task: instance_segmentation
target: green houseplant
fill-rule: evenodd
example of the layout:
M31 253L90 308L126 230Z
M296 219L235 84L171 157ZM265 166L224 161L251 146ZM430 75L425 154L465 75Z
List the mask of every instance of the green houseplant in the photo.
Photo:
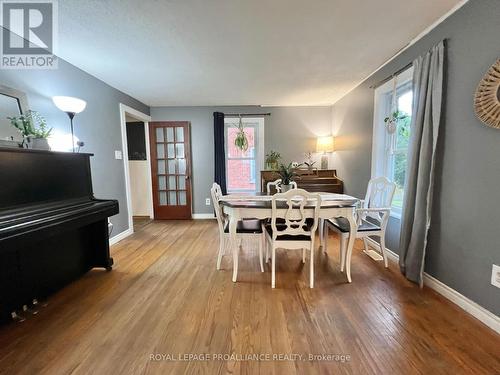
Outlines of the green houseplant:
M312 152L308 151L309 152L305 152L304 155L307 160L304 163L307 167L309 171L312 171L313 167L316 162L312 160Z
M265 159L266 165L266 169L270 170L274 170L278 169L278 163L281 158L281 157L280 153L272 150L267 154L266 155L266 161Z
M26 114L18 115L20 116L7 117L13 127L17 129L23 138L22 143L18 146L25 148L50 149L47 139L50 135L52 131L52 128L48 128L46 120L38 112L29 110Z
M392 112L390 116L384 118L384 122L386 126L386 128L389 134L392 134L396 132L398 122L407 118L408 116L407 114L401 111L397 110L393 112Z
M237 148L245 153L248 149L249 145L248 146L248 141L244 128L241 117L240 116L239 122L237 127L238 131L235 138L234 143Z
M296 168L297 168L301 166L300 164L296 167L295 168L292 164L294 163L290 163L287 165L281 164L277 172L278 175L281 180L281 186L282 192L285 192L291 189L291 182L293 182L298 175L296 172Z

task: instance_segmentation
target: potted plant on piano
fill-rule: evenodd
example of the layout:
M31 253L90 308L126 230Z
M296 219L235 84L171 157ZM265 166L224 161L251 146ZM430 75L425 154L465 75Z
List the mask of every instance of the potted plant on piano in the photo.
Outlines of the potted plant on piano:
M270 170L274 170L278 169L278 163L281 158L281 157L280 153L272 150L267 154L266 155L266 161L265 159L266 165L266 169Z
M281 180L281 191L284 192L288 191L292 189L292 184L298 176L295 169L301 166L301 164L294 166L292 162L287 165L281 164L277 172L278 175Z
M18 145L23 148L49 150L51 149L48 143L48 138L52 132L52 128L48 128L46 120L38 112L30 110L25 114L13 117L7 117L10 121L11 125L19 131L23 139L21 144Z

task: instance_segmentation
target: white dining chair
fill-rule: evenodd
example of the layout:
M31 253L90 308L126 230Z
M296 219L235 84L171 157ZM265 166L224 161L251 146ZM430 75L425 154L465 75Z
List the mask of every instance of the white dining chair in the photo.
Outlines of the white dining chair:
M302 262L305 263L305 257L306 249L310 250L310 288L314 288L314 242L315 234L318 224L318 218L321 205L321 198L320 194L310 193L302 189L294 189L287 192L273 195L272 200L272 213L271 222L265 226L266 246L271 247L271 265L272 273L271 280L272 288L275 288L276 253L276 249L280 248L287 249L302 249ZM306 205L314 208L313 220L309 220L304 211Z
M280 193L281 191L282 180L280 179L276 179L278 180L268 182L266 186L266 190L267 194L270 194L271 193L271 189L274 185L274 187L277 193ZM292 189L297 189L297 184L295 181L291 181L290 184L292 187Z
M365 250L368 253L368 245L367 238L373 236L379 237L379 242L385 267L388 268L388 262L385 245L385 234L388 221L390 214L392 201L396 187L396 185L385 177L378 177L369 181L365 199L361 201L361 208L356 209L357 227L356 238L363 238ZM347 244L346 240L349 235L349 223L347 219L343 218L328 219L325 222L323 245L323 249L326 254L327 248L328 229L331 229L340 235L340 260L341 272L345 268Z
M224 255L227 248L230 247L230 242L229 223L226 216L224 214L220 204L220 200L223 195L220 187L217 183L213 183L211 190L212 201L219 229L219 249L217 259L217 270L220 270L222 258ZM263 244L265 240L261 221L257 219L246 219L238 221L236 231L238 240L240 241L239 248L241 251L242 245L242 240L245 238L258 239L260 268L262 273L264 272L263 261Z

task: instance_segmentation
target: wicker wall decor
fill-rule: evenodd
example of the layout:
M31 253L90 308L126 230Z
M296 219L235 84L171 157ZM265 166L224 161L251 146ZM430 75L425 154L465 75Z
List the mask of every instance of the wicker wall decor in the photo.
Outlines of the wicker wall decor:
M474 106L477 117L487 125L494 128L500 129L500 59L498 59L491 67L480 82L477 88L474 99Z

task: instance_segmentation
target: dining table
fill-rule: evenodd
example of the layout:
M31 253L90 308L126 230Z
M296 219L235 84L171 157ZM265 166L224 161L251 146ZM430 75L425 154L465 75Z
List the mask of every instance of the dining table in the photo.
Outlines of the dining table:
M272 218L272 203L273 195L261 192L247 194L231 194L222 196L220 200L220 204L225 215L227 216L229 223L230 245L232 253L233 263L233 270L232 281L237 282L238 266L238 258L239 248L237 238L237 225L240 220L249 219L254 219L267 220ZM325 193L320 192L321 200L321 204L318 217L322 223L326 220L339 217L342 217L348 220L350 229L346 255L346 265L345 269L348 282L352 283L351 274L351 260L352 252L356 236L357 226L355 214L359 199L345 194ZM301 214L308 218L314 218L315 202L312 201L306 204ZM276 205L279 216L284 215L289 208L285 201L280 202L278 201ZM319 236L321 241L323 238L324 225L319 225Z

